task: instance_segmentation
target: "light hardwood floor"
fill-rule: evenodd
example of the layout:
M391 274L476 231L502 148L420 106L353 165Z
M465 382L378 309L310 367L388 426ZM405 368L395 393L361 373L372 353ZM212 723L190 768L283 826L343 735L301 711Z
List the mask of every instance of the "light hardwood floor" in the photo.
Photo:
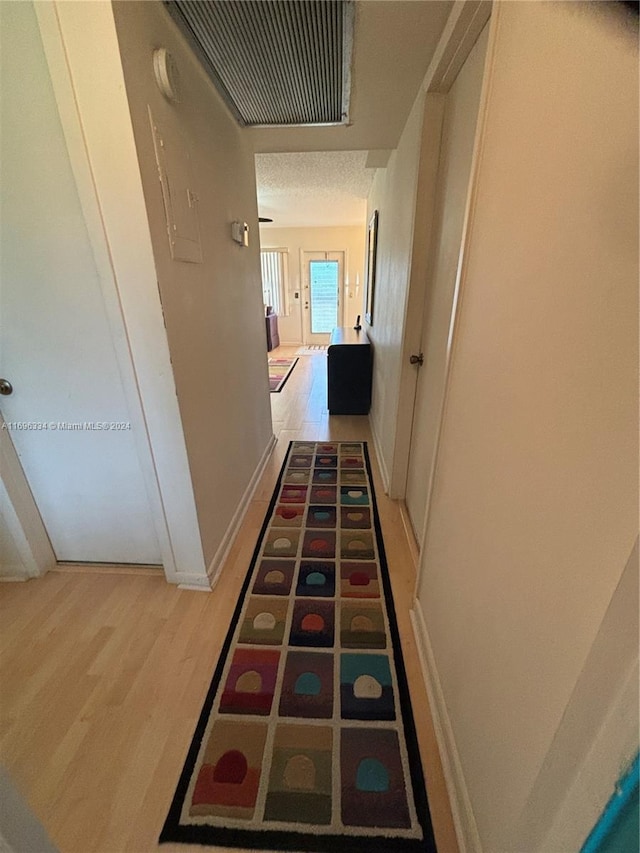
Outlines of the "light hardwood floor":
M458 853L454 830L409 615L416 573L398 505L383 494L367 417L329 417L326 408L326 356L301 356L282 393L271 395L276 446L215 589L211 594L181 590L167 584L158 572L110 573L94 569L52 572L41 579L0 586L1 657L0 662L0 759L62 853L143 853L158 849L158 839L229 622L290 439L368 440L380 514L439 853ZM204 850L186 845L162 845L164 851ZM296 348L281 347L274 355L290 355Z

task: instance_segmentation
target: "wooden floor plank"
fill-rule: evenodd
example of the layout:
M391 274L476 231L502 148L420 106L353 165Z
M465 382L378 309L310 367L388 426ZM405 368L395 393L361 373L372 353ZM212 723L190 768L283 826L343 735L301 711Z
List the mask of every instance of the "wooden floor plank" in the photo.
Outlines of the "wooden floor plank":
M456 840L426 694L409 617L415 582L415 569L398 504L385 497L366 416L329 416L326 407L326 353L312 356L301 356L282 392L271 395L274 430L278 441L212 594L178 589L166 583L158 572L116 573L89 569L55 573L21 584L0 584L0 759L62 853L144 853L158 849L157 841L289 442L298 439L367 440L369 445L384 538L437 843L440 853L457 853ZM167 853L194 851L205 848L168 844L160 848ZM296 348L281 347L273 355L291 356Z

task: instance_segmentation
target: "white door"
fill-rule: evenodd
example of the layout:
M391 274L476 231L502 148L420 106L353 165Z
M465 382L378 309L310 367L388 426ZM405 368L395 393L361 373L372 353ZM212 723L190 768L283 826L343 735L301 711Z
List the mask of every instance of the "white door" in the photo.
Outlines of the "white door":
M0 397L0 407L58 561L138 563L160 564L161 558L101 288L71 167L33 7L26 3L1 3L3 41L2 66L3 190L0 305L2 325L0 375L13 385L13 394Z
M488 34L488 24L476 43L447 95L443 125L438 179L436 221L432 251L433 262L425 299L421 350L424 358L424 365L415 369L419 371L416 389L406 494L406 505L417 540L421 539L446 376L447 344L464 219Z
M305 252L303 254L304 298L304 342L308 345L325 345L329 343L332 330L343 325L342 316L344 301L344 252Z

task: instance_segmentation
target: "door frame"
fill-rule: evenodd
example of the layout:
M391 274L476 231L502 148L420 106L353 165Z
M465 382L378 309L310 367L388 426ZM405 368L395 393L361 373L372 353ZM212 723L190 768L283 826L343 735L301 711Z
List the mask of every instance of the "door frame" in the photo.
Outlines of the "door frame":
M0 575L0 580L25 580L41 576L56 565L56 557L25 476L18 456L3 418L0 413L0 512L2 520L15 544L21 563L17 571Z
M417 352L421 342L426 291L431 285L432 264L442 127L446 96L484 27L491 18L467 194L451 313L449 318L443 394L438 414L432 466L422 526L417 532L416 579L411 619L423 676L429 697L457 841L461 850L480 851L482 847L477 825L440 683L435 659L418 594L419 583L426 570L424 545L426 541L445 410L448 396L452 353L458 328L458 318L468 255L467 249L476 193L477 177L493 63L494 46L499 19L500 4L474 0L454 5L424 81L425 103L422 145L419 168L418 199L423 180L424 206L422 211L416 208L415 225L419 226L421 216L425 231L414 230L412 247L414 254L421 238L427 245L427 255L418 255L417 269L412 258L401 357L401 378L396 438L389 487L390 497L405 498L417 382L416 369L409 362L410 355ZM411 529L408 514L403 505L405 529ZM434 121L429 132L429 120Z
M308 264L311 259L307 260L305 256L315 254L323 254L327 255L336 254L342 255L342 274L339 281L338 294L338 314L337 319L340 326L345 325L346 295L346 271L348 267L348 250L343 248L339 249L306 249L300 248L301 312L301 332L304 345L309 345L310 324L308 318L310 311L310 280Z
M100 282L106 312L127 402L167 581L185 586L210 589L200 534L194 497L157 282L154 258L113 13L110 4L70 4L46 0L34 4L59 115ZM17 516L26 541L33 543L38 535L33 519L21 513ZM105 137L103 115L108 114L110 131L118 134L119 144L115 149ZM112 190L114 173L121 177L122 191L116 200ZM29 489L21 469L13 474L23 479L19 487ZM45 572L51 565L44 558L38 571ZM102 61L97 66L93 59L98 46Z
M448 373L451 350L451 323L455 310L460 258L460 243L452 243L446 229L454 216L461 239L463 239L472 174L473 157L479 124L479 100L482 90L489 27L487 23L474 44L471 52L457 74L447 95L440 95L442 108L440 113L439 148L430 245L423 249L426 287L424 291L424 302L416 316L419 322L418 338L419 343L413 352L426 361L413 369L415 380L405 488L404 508L416 541L422 545L432 470L435 462L436 436L439 432L442 415L441 405ZM470 113L465 108L463 124L452 127L447 123L454 89L474 56L473 84L467 75L468 85L473 85L475 109ZM453 168L451 160L462 143L465 151L465 167L460 174ZM455 192L456 208L450 208L450 190ZM434 338L438 340L438 349L431 346ZM446 256L446 274L445 278L442 263ZM416 224L420 221L416 211ZM432 393L437 387L438 395ZM431 422L435 415L437 422Z
M409 363L410 356L420 350L426 290L430 286L432 247L434 233L442 128L446 96L492 13L492 3L481 0L471 0L454 5L422 85L425 96L413 231L411 263L402 342L396 435L391 471L382 471L389 497L402 500L405 496L417 382L416 368ZM469 187L473 184L477 167L479 131L486 105L486 78L480 103ZM451 336L456 314L462 256L461 252L449 336L449 353L451 348ZM490 34L485 62L485 79L494 36ZM468 197L462 240L464 246L468 227L469 202ZM444 373L449 372L449 356ZM418 536L418 548L423 536Z

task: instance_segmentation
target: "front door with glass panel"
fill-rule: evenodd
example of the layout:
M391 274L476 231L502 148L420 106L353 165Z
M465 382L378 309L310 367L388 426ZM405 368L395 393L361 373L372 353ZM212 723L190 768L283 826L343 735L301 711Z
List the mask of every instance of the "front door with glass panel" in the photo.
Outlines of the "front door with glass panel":
M343 281L344 252L303 252L303 267L305 275L304 289L305 341L307 345L328 344L333 329L342 325Z

